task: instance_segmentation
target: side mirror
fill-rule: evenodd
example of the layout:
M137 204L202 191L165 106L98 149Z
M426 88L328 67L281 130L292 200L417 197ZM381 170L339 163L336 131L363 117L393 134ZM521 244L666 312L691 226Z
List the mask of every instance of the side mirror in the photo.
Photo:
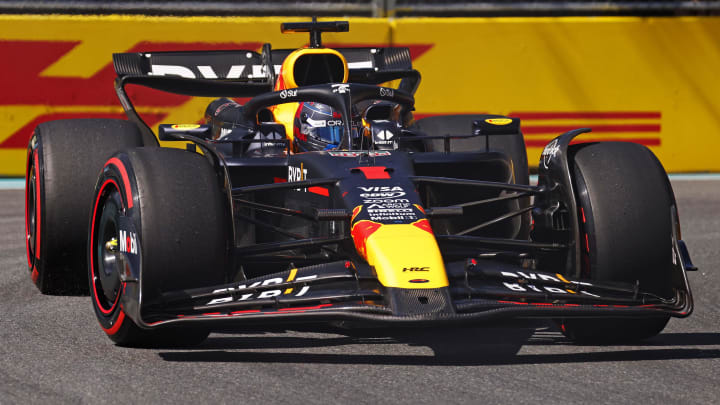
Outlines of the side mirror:
M203 139L210 139L211 136L210 125L188 124L159 124L158 137L160 141L187 141L177 136L178 135L188 135Z

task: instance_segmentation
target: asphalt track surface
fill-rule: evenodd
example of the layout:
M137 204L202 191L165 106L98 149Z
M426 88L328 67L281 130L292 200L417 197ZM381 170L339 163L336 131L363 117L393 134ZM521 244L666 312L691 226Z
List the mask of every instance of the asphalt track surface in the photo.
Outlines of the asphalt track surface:
M201 347L176 349L128 349L114 346L99 328L88 297L42 296L32 284L27 270L23 233L23 191L0 191L0 403L250 403L538 403L719 403L720 389L720 180L673 180L683 227L683 236L700 271L689 274L695 297L695 313L688 319L673 319L661 335L635 346L580 346L569 343L551 322L540 320L517 320L460 329L383 330L372 333L343 333L333 330L250 330L233 333L213 333Z

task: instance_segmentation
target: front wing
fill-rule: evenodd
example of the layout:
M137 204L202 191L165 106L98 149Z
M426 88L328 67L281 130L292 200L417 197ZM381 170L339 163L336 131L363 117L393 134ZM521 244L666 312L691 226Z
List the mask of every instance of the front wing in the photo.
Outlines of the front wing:
M170 292L151 302L140 302L137 282L127 282L123 310L142 328L154 328L176 324L264 324L348 321L359 324L393 324L397 326L415 326L450 323L468 323L513 317L647 317L667 315L684 318L692 312L693 302L686 276L684 260L675 260L676 279L675 297L664 298L642 291L639 286L626 283L599 283L567 277L562 275L525 269L498 259L475 259L446 263L449 287L426 289L387 288L381 285L366 264L342 261L291 269L282 272L224 285ZM422 270L418 269L418 280L422 280ZM677 258L683 257L676 245Z

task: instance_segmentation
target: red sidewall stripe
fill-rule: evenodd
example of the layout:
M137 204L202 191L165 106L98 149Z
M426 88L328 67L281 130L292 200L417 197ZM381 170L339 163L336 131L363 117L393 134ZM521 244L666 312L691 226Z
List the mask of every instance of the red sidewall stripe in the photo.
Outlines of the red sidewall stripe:
M28 220L29 216L30 204L28 192L30 183L30 175L32 164L34 160L32 156L35 152L28 149L26 161L26 167L25 190L25 228L26 250L28 262L28 266L32 271L34 267L34 263L32 259L31 254L29 242L29 237L30 233Z
M39 166L38 162L39 162L38 154L34 152L34 162L36 170L35 180L36 182L36 190L35 194L36 200L36 224L35 247L35 254L37 259L40 259L41 237L41 218L40 189L40 177L37 169Z
M105 165L105 167L111 164L117 167L119 171L122 178L125 189L126 196L128 208L133 208L133 201L130 183L127 171L123 163L117 158L110 158Z
M112 327L108 328L105 328L101 323L100 325L103 330L109 335L113 335L117 333L121 327L123 323L125 318L125 314L122 308L121 308L117 319L115 323Z
M109 310L105 310L100 303L97 292L95 270L95 251L94 246L90 246L90 259L91 275L93 290L93 298L98 309L105 315L110 315L115 309L118 303L121 294L119 292L115 301ZM96 200L93 211L91 231L91 239L90 237L91 245L94 241L94 236L96 220L96 216L98 209L99 202L105 188L109 184L113 184L118 191L120 191L120 189L115 181L107 178L100 188Z

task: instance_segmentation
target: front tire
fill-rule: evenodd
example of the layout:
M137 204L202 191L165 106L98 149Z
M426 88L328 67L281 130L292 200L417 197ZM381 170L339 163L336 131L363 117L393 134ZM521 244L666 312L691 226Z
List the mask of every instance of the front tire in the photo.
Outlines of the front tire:
M228 273L231 226L226 194L222 193L219 180L209 162L201 155L183 150L159 148L137 148L117 154L108 161L97 183L95 202L90 223L89 264L89 282L93 306L101 327L116 344L126 346L167 346L198 344L208 336L209 329L186 329L179 333L176 328L142 329L130 318L121 304L127 291L139 288L140 306L134 315L143 318L145 305L157 300L165 292L223 284ZM127 266L135 270L140 282L123 282L121 274L127 274Z
M603 142L570 146L570 163L579 207L580 238L583 253L582 276L596 281L638 283L640 290L664 298L672 297L672 233L671 210L674 199L663 167L649 149L639 144L616 142ZM638 318L567 319L561 320L561 329L566 336L577 342L608 343L640 340L654 336L661 332L669 320L669 316L663 314L656 317Z

